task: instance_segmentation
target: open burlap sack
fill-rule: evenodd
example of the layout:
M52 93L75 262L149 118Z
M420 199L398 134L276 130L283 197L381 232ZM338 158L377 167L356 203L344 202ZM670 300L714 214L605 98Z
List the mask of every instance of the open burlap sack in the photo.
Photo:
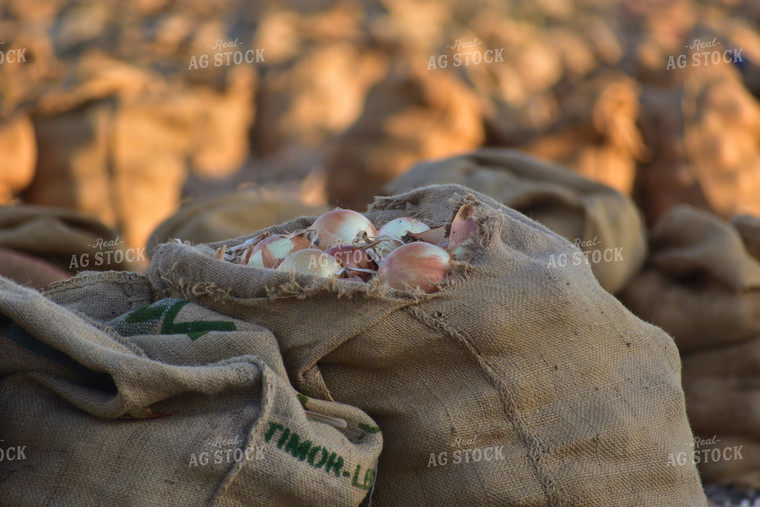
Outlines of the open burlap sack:
M158 226L150 236L147 248L148 255L152 254L157 245L174 238L193 243L208 243L245 235L253 231L258 230L303 216L318 215L328 210L325 206L310 206L290 199L271 197L254 190L242 190L186 204Z
M45 206L23 205L0 207L0 247L35 256L72 273L84 270L138 269L145 261L144 249L127 249L116 232L93 217L73 210Z
M620 295L621 301L640 317L659 326L672 335L682 353L712 348L753 338L760 335L760 321L757 308L760 303L760 262L748 253L736 229L713 214L687 205L681 205L673 208L659 219L651 231L650 248L651 253L647 266Z
M599 285L585 264L550 267L553 258L578 251L569 243L544 227L488 197L457 185L438 185L375 201L366 215L377 227L400 216L410 216L438 226L447 223L464 199L475 203L480 226L477 252L469 265L457 264L439 292L428 295L390 289L381 285L319 278L239 265L212 258L218 244L192 246L175 242L158 246L148 274L163 297L183 297L203 306L271 329L278 340L290 378L301 392L323 399L332 399L361 407L379 423L384 439L373 505L706 505L694 464L668 467L668 455L692 436L685 413L678 352L670 336L635 317ZM268 229L279 232L308 227L314 219L304 218ZM245 238L225 242L228 246Z
M612 294L618 293L636 273L645 260L647 249L641 217L635 205L629 198L606 186L578 176L562 166L538 159L518 151L503 149L482 149L469 154L419 164L384 188L384 194L391 195L435 183L457 183L486 194L500 202L523 213L579 246L584 252L568 259L572 263L589 263L600 284Z
M293 390L287 381L275 339L267 329L230 318L183 300L163 299L142 307L152 289L145 278L135 274L112 273L88 274L52 286L47 294L78 309L72 311L35 292L0 278L0 430L5 448L14 448L16 459L0 461L0 475L3 479L2 505L85 504L199 505L358 505L371 487L382 438L373 421L360 410L336 403L309 399ZM107 313L130 310L103 325Z

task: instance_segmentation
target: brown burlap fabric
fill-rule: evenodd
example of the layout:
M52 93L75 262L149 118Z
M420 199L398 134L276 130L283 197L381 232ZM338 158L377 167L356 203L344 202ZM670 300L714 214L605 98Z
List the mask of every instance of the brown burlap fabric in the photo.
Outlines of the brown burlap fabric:
M13 250L0 247L0 276L11 279L20 284L29 287L37 289L41 289L50 283L68 278L71 276L68 272L61 269L38 257L25 254Z
M37 151L33 126L28 116L21 114L7 121L0 120L0 151L3 155L0 161L0 204L4 204L9 202L32 181L36 165Z
M741 215L734 218L731 222L734 227L740 235L748 252L755 258L760 260L760 217L756 217L751 215Z
M304 216L318 215L328 210L325 206L310 206L291 199L268 197L255 190L241 190L187 204L179 209L170 217L160 224L150 236L147 248L148 255L152 254L158 244L175 238L194 243L210 243L244 235L252 231L257 230Z
M278 340L290 378L298 390L321 399L332 399L361 407L379 423L384 439L373 505L705 505L695 465L668 466L668 456L692 438L685 411L678 352L670 336L635 317L599 285L587 265L549 267L553 255L570 255L577 250L558 235L488 197L457 185L438 185L375 201L366 214L378 227L399 216L411 216L433 225L446 224L470 192L480 224L477 252L469 265L457 264L439 292L427 296L378 286L247 267L212 258L218 244L193 246L175 242L158 246L148 276L163 296L186 298L204 307L270 328ZM309 226L313 219L304 218L269 229L284 232Z
M166 299L144 306L152 291L148 280L137 273L90 273L51 286L47 294L61 304L0 278L0 431L3 448L13 448L15 459L0 461L0 475L3 479L1 505L93 504L198 505L359 505L372 485L376 460L381 450L381 436L374 422L360 410L333 402L313 400L294 391L287 380L274 336L267 330L181 300Z
M682 354L754 338L760 334L760 322L757 317L757 306L760 299L760 263L748 253L736 229L711 213L685 205L673 208L658 221L652 230L650 244L651 253L647 266L620 296L625 305L641 317L661 327L673 336Z
M760 447L760 405L757 388L760 369L760 320L757 315L760 304L760 262L746 250L757 233L756 219L745 217L736 220L739 230L711 213L683 205L670 209L654 226L650 244L651 256L645 269L619 297L635 313L672 334L683 355L683 384L687 399L688 414L695 433L703 440L712 443L692 449L704 479L711 482L734 482L760 488L760 467L757 454Z
M445 72L433 73L405 63L391 70L386 78L369 91L361 115L352 126L327 146L324 162L327 173L326 190L329 203L362 211L383 186L419 161L442 157L474 149L483 142L482 111L474 94L455 77Z
M687 399L687 412L694 431L700 437L695 442L694 459L698 464L703 480L710 483L731 483L753 488L760 488L760 400L760 393L757 387L760 383L760 336L751 340L687 354L683 359L683 384Z
M73 273L82 270L113 270L138 269L145 260L144 249L128 249L116 232L93 217L73 210L46 206L17 205L0 207L0 247L35 256Z
M574 174L562 166L535 158L519 151L503 149L481 149L470 154L419 164L385 187L384 193L389 195L407 191L434 183L451 183L460 184L486 194L507 206L516 209L574 243L583 250L583 256L569 257L572 264L590 264L601 285L613 294L619 292L640 268L646 257L647 247L640 213L630 198L606 186Z

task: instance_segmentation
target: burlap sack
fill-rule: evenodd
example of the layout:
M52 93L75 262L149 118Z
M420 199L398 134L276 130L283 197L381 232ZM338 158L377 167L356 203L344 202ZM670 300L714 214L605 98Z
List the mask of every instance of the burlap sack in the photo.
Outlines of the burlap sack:
M708 445L696 445L693 451L704 479L711 482L733 482L760 488L760 418L760 406L757 387L760 368L760 320L757 315L760 304L760 262L747 251L741 236L734 227L709 212L684 205L673 208L659 219L652 231L649 264L619 297L637 315L672 334L683 356L683 384L687 399L687 411L695 433L704 441L716 441ZM750 238L752 221L744 217L744 235Z
M689 65L683 70L668 70L669 75L676 78L676 84L666 88L660 84L643 87L641 99L643 113L641 125L646 142L654 156L650 162L639 167L638 182L638 200L651 224L674 204L684 203L709 209L726 219L738 214L760 215L760 103L747 89L741 73L735 65L723 63L719 65ZM680 43L676 50L676 59L681 52L688 56L689 62L701 52L705 54L720 54L728 48L723 46L711 49L683 49ZM688 40L698 39L703 36L696 30ZM665 69L666 56L660 69Z
M40 99L34 117L40 154L36 175L25 195L27 202L73 208L91 214L110 226L117 228L130 248L145 247L150 232L179 206L183 184L190 168L200 175L223 177L237 170L248 155L248 130L252 121L252 100L255 73L250 69L231 69L229 79L220 87L205 85L192 87L180 81L170 80L143 65L132 64L95 52L87 52L70 67L66 82Z
M28 116L24 115L19 115L7 121L0 121L0 152L3 156L0 160L0 204L8 203L31 182L34 174L37 156L37 148L35 140L33 125Z
M671 338L661 330L636 318L600 286L586 264L549 267L554 257L576 253L573 246L541 225L481 194L473 193L480 225L480 245L469 267L458 263L439 293L424 295L342 280L335 281L243 266L212 258L218 244L193 246L175 242L158 246L149 271L150 279L163 296L186 298L203 306L271 329L279 342L290 378L301 392L323 399L334 399L364 408L380 425L384 438L373 505L706 505L694 464L668 467L668 455L692 436L686 417L677 350ZM439 185L376 201L366 214L378 227L399 216L411 216L434 225L446 224L470 190L457 185ZM309 226L313 219L304 218L269 229L284 232Z
M622 73L613 71L600 74L574 88L564 100L562 114L555 125L537 140L525 145L519 148L543 159L552 160L569 168L585 177L609 186L629 196L633 189L637 163L646 157L647 151L636 124L639 114L639 88L635 80Z
M40 289L53 282L69 278L71 274L53 265L41 258L25 254L9 249L0 247L0 276L8 278L19 284L36 289Z
M432 73L409 64L392 69L384 80L371 89L367 97L362 114L353 125L327 147L324 165L327 172L326 191L330 203L363 211L383 186L421 160L442 157L477 148L483 141L482 112L475 96L455 77L443 72Z
M674 207L657 222L651 232L650 247L651 252L647 267L629 285L620 295L621 301L640 317L659 326L672 335L682 353L712 348L753 338L760 335L760 322L757 308L760 303L760 263L747 252L740 236L733 227L711 213L686 205Z
M73 210L42 206L24 205L0 207L0 246L22 253L33 255L71 273L83 270L138 269L145 263L145 249L130 249L125 246L122 239L111 229L93 217Z
M695 442L694 457L704 481L712 483L731 483L760 489L760 389L760 336L751 340L685 355L683 359L683 384L687 399L687 412L694 431L698 438Z
M246 189L186 204L158 226L150 236L147 247L148 256L152 255L157 245L174 238L193 243L210 243L245 235L253 231L258 230L303 216L318 215L328 210L325 206L308 206L292 199L270 197L254 190Z
M570 263L589 263L601 286L613 294L620 291L639 269L645 260L647 249L640 214L631 200L611 188L578 176L561 166L534 158L518 151L502 149L483 149L465 155L419 164L384 188L384 194L391 195L434 183L456 183L489 195L500 202L523 213L574 243L583 250L583 257L570 257Z
M742 215L733 218L731 223L741 236L745 247L749 254L760 261L760 217L748 215Z
M118 316L106 325L0 278L0 312L4 317L0 331L0 431L3 449L13 449L14 459L0 461L0 475L3 479L2 505L88 504L179 505L358 505L371 487L382 438L373 421L357 408L308 398L294 391L287 381L275 339L267 329L229 318L183 300L165 299ZM152 290L146 279L133 273L89 274L52 286L48 294L102 319L109 311L136 308Z
M34 178L24 194L24 201L31 204L71 208L92 216L112 227L116 225L116 216L113 209L114 197L109 183L108 162L109 129L113 121L114 105L111 100L95 100L75 109L49 116L45 115L34 117L34 128L39 151Z

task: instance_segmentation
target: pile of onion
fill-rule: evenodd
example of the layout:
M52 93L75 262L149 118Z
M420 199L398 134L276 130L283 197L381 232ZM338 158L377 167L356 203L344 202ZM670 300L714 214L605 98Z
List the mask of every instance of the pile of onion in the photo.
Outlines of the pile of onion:
M474 210L472 203L461 206L452 224L447 238L445 226L432 228L420 221L407 216L393 219L378 229L363 215L352 210L336 209L319 216L310 228L285 234L264 233L229 249L222 247L216 252L216 258L253 267L305 274L328 278L344 278L359 282L369 282L376 278L382 283L399 290L420 290L428 293L437 292L450 271L452 260L464 261L468 259L474 247L474 236L478 228L473 216Z

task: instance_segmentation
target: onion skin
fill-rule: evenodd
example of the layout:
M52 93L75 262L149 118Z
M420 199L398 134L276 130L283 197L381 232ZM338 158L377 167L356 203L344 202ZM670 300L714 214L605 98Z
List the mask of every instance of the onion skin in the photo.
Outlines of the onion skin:
M306 238L300 237L290 237L278 235L273 235L266 238L254 246L246 265L267 268L273 268L280 262L293 252L310 247L310 243Z
M447 242L445 231L445 226L441 226L418 233L409 233L415 240L422 241L446 248Z
M378 242L373 248L375 252L380 259L383 259L395 249L404 244L400 239L385 239Z
M390 221L381 227L378 232L378 236L389 236L395 239L401 240L407 233L419 233L431 230L425 223L410 217L401 217Z
M413 242L401 246L392 251L380 264L377 275L380 282L398 290L407 290L411 287L419 289L426 293L432 293L439 290L439 284L445 279L450 269L450 263L451 257L447 251L435 245L423 242Z
M452 252L460 245L472 237L479 228L473 217L474 211L474 206L469 203L462 206L453 220L449 236L448 251Z
M337 259L321 250L313 248L308 248L295 251L287 256L277 268L278 271L292 272L328 278L336 277L343 268Z
M358 277L363 281L367 280L373 275L371 273L353 270L350 268L357 268L367 270L376 270L377 266L365 250L351 245L339 245L327 249L326 253L336 258L346 270L346 278Z
M462 261L469 259L472 255L474 244L474 237L479 228L477 223L474 218L474 206L469 203L460 208L452 222L447 249L450 254L456 259Z
M365 233L370 237L376 236L377 231L373 224L365 217L359 213L352 210L344 209L339 208L328 212L320 216L314 223L311 228L317 235L316 243L319 248L324 250L337 245L350 243L356 239L360 234Z
M379 257L383 258L396 248L402 245L404 236L408 234L422 233L431 229L424 223L410 217L401 217L392 220L383 225L379 230L377 234L378 238L388 237L393 239L383 239L373 248Z

